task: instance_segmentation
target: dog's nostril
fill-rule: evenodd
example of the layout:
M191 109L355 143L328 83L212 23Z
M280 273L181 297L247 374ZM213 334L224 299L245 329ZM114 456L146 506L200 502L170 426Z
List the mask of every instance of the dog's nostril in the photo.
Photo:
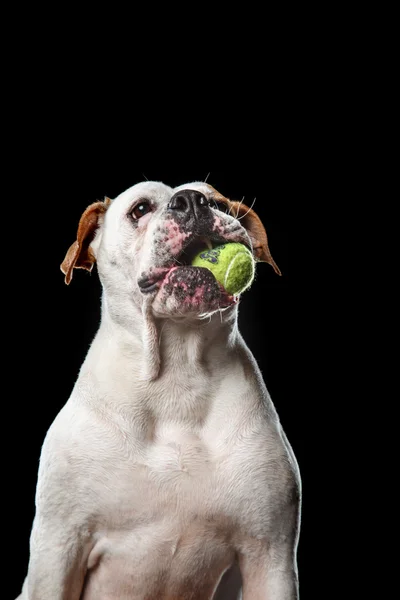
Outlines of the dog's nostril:
M168 205L168 208L175 210L187 211L189 208L189 200L186 196L182 195L174 195Z
M196 197L197 204L200 206L209 206L209 204L205 196L204 195L200 195Z

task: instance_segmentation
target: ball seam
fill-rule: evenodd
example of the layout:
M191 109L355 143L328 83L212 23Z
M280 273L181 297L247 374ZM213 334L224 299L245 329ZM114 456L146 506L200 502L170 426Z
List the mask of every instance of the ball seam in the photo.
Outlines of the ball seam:
M246 253L244 252L240 252L236 253L232 260L230 262L226 271L225 270L224 284L225 290L226 288L227 282L230 270L231 270L232 266L238 257L242 255L246 255ZM236 294L240 292L238 292L233 293Z

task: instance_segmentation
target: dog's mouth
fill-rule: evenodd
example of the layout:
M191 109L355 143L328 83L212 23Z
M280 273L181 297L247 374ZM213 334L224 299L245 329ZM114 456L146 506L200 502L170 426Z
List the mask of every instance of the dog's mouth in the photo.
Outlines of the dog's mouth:
M148 276L141 277L138 281L138 286L142 293L148 294L156 291L167 278L170 272L179 268L191 267L193 269L199 267L192 267L192 262L196 255L203 250L213 248L213 243L209 237L203 236L199 236L189 242L189 244L177 255L179 256L173 258L173 262L165 267L161 267L153 268ZM214 246L217 244L214 241Z
M191 266L193 260L197 254L203 250L212 249L216 244L216 242L213 243L209 237L203 236L199 236L191 241L180 253L175 260L176 262L175 266Z
M192 263L197 254L204 250L213 248L224 243L229 243L229 240L224 240L218 237L215 238L203 235L200 235L191 240L173 260L171 263L163 267L159 267L153 268L149 274L140 278L138 284L140 291L145 294L150 294L156 292L162 287L169 289L171 277L175 281L174 285L178 285L176 280L179 276L180 284L186 289L185 279L190 280L191 289L195 288L197 278L199 287L207 280L208 290L210 285L214 290L214 295L218 295L225 306L231 305L237 302L237 298L227 292L220 282L216 280L212 272L204 267L193 266ZM251 250L246 240L239 241Z

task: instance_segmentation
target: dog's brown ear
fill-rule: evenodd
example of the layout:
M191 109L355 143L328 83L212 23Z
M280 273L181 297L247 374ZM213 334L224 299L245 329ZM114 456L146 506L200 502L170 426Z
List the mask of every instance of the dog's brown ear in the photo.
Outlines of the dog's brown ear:
M231 214L240 220L243 227L247 230L253 246L253 251L256 261L265 262L271 265L277 274L281 276L281 271L273 259L269 249L267 235L264 227L260 219L254 210L240 202L232 201L228 201L231 209Z
M76 241L71 245L60 267L65 276L65 282L68 286L72 278L74 268L79 268L91 271L95 262L95 257L90 247L96 231L100 224L100 220L106 211L111 202L109 198L105 197L104 201L99 201L92 204L84 211L79 222Z

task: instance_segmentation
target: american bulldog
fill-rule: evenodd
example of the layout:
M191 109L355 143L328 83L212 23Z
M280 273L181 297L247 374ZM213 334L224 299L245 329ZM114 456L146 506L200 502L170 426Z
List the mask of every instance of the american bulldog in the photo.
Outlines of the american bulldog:
M257 214L242 203L230 201L208 184L195 182L173 189L159 182L142 182L111 199L89 205L81 217L76 238L61 265L68 285L76 268L91 270L96 260L103 291L101 322L69 399L55 419L46 436L41 453L36 496L36 512L30 540L29 570L18 600L297 600L298 580L296 557L300 518L300 478L297 463L254 358L237 328L239 296L230 295L207 269L191 266L192 257L202 248L237 241L250 248L256 261L266 262L280 274L269 250L265 230Z

